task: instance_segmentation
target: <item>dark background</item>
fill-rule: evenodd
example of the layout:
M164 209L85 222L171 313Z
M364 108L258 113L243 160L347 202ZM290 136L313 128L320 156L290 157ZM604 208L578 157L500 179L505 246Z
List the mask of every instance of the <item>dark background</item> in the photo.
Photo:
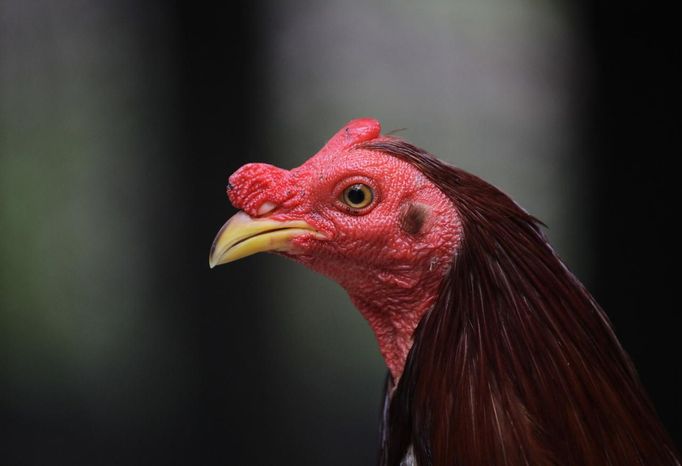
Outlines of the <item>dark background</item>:
M227 176L243 163L259 160L299 165L350 118L371 114L414 129L415 142L456 163L468 151L457 142L457 120L445 123L427 108L406 109L433 117L415 122L391 112L405 88L379 96L389 102L374 113L371 106L337 108L313 87L294 95L303 109L287 106L281 90L300 78L299 69L331 82L327 91L360 92L353 82L334 81L318 63L321 53L305 43L281 44L288 22L323 10L318 4L299 1L283 7L265 2L210 7L168 2L62 2L7 2L0 6L0 169L1 193L0 306L0 462L13 465L204 464L373 464L378 437L377 423L384 371L371 334L340 289L277 257L254 257L210 272L206 258L213 235L233 211L223 195ZM556 167L522 189L490 168L492 177L526 206L539 202L540 218L561 214L550 226L561 253L609 314L663 421L679 446L682 437L675 264L678 176L670 162L679 152L679 117L672 101L680 83L672 65L673 31L665 26L666 12L628 2L607 6L605 2L556 3L556 18L563 18L561 37L570 37L570 45L541 56L567 55L556 63L570 78L558 87L567 128ZM385 45L429 39L429 22L414 13L415 30L392 29ZM370 76L389 57L369 55L367 66L353 68L351 75ZM472 15L473 28L486 29L493 43L509 31L486 26L485 15ZM410 50L394 50L394 57L410 72L409 62L421 60ZM561 180L560 194L533 191L546 180ZM323 22L309 29L323 44L333 27ZM335 25L338 31L358 25L349 6L348 21ZM510 7L525 11L548 7L521 2ZM374 95L392 87L387 80L370 89ZM278 59L279 46L291 51L290 60ZM450 92L445 78L443 88L430 88L436 96ZM324 65L352 59L332 54ZM485 162L505 164L492 150ZM385 13L373 3L366 15ZM538 169L532 158L522 173ZM429 99L418 92L403 99ZM485 136L487 119L477 123Z

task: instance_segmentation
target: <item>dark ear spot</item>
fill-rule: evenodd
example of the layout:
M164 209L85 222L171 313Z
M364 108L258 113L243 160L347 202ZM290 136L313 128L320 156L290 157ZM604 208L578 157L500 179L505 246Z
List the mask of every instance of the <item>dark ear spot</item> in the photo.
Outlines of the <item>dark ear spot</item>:
M402 230L411 235L416 235L421 232L425 222L429 213L428 207L419 203L407 203L401 207L400 226Z

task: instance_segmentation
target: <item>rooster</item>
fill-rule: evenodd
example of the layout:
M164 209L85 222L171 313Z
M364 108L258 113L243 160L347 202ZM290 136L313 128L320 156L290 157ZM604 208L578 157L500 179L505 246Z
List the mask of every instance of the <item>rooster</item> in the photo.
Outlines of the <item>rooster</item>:
M495 187L396 137L381 135L380 123L372 118L349 121L312 159L289 171L265 164L246 164L229 177L228 198L239 211L219 230L208 258L211 267L265 251L287 256L339 282L373 329L388 370L381 424L380 465L680 465L677 453L640 384L635 369L619 343L604 312L548 245L538 221Z

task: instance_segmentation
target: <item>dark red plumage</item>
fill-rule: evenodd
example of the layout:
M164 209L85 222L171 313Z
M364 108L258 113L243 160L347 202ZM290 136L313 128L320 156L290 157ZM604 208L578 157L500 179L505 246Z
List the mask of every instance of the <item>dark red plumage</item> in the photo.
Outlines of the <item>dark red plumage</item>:
M435 306L421 319L402 375L396 388L389 377L382 431L381 465L398 465L411 447L418 465L521 465L588 464L593 465L680 464L673 444L660 423L630 361L617 340L603 311L551 249L534 219L500 191L475 176L445 164L429 154L405 142L398 140L364 143L362 148L386 152L417 167L453 201L463 220L464 239L443 282Z
M349 121L312 159L289 171L263 164L248 164L230 176L229 200L242 210L224 225L213 244L209 260L212 266L264 251L281 253L341 283L372 328L389 371L382 420L380 466L519 465L680 465L674 445L661 425L629 359L621 347L604 312L549 246L536 220L493 186L399 139L380 134L380 123L372 118Z

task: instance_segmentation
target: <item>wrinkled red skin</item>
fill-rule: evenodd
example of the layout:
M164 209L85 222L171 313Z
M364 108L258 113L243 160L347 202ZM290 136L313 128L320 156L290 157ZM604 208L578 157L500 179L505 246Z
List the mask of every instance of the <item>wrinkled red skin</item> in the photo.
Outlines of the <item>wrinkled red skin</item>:
M380 138L380 123L372 119L356 119L347 124L314 156L298 168L288 171L265 164L246 164L230 177L228 195L233 205L255 218L264 202L273 203L277 207L263 216L277 220L303 220L325 235L326 239L318 239L309 233L294 238L289 257L335 280L346 289L355 305L367 320L375 333L384 359L395 380L399 378L412 342L412 335L421 317L434 303L440 282L451 264L462 234L460 220L455 206L436 186L410 164L385 153L353 148L359 143ZM363 183L373 188L374 196L372 203L359 211L354 211L340 200L344 189L355 183ZM426 206L427 216L421 231L415 234L401 229L401 216L412 202Z

